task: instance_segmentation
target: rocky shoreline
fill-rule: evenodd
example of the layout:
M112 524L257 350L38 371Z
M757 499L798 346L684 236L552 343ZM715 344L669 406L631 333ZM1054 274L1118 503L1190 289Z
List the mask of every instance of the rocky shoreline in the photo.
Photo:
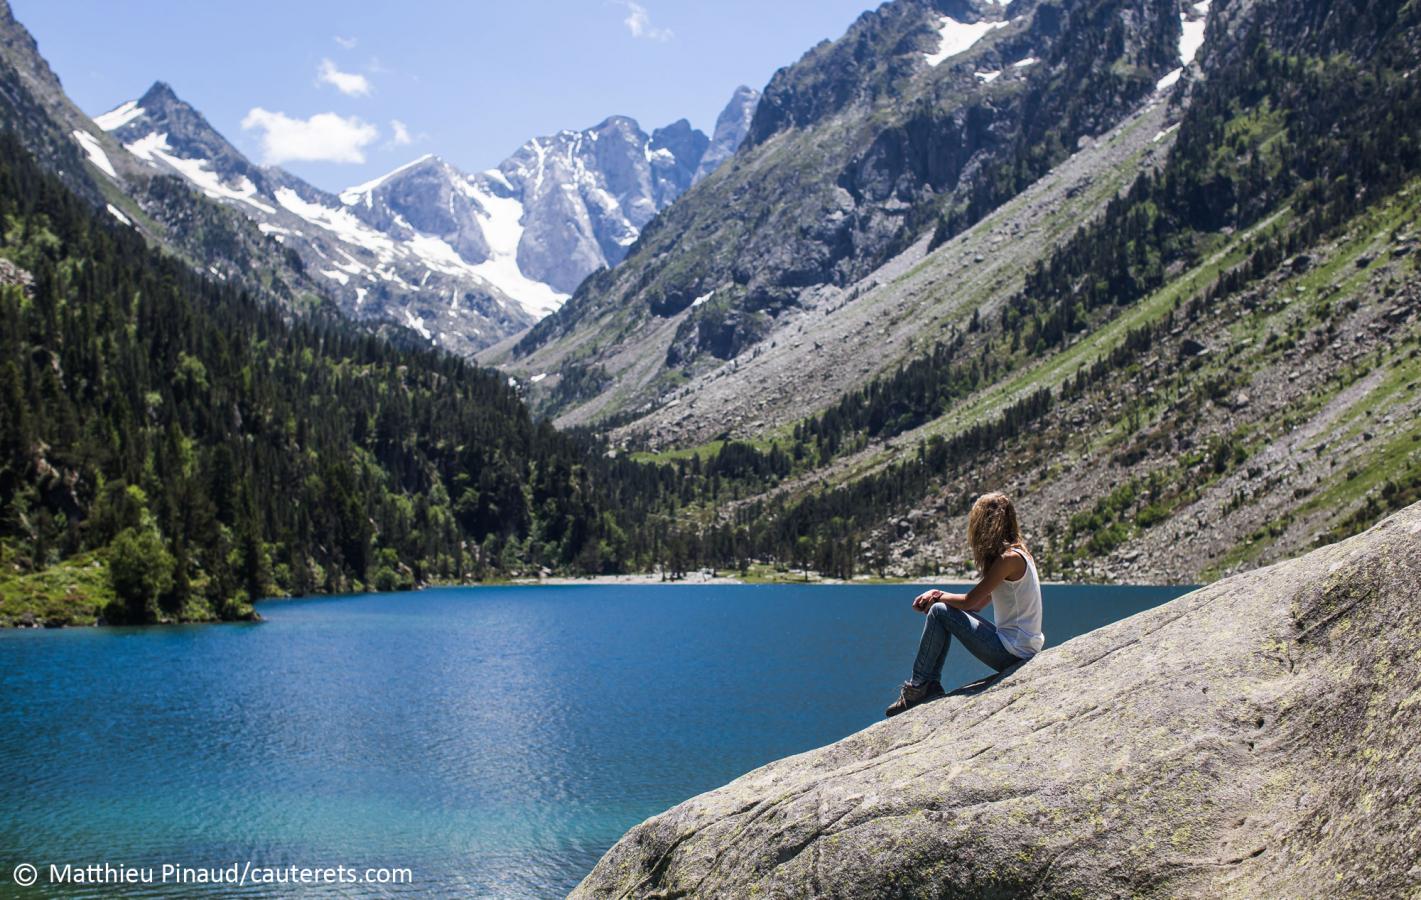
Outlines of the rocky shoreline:
M790 570L769 575L761 573L749 576L728 575L703 571L690 572L677 577L668 577L658 573L636 573L582 576L547 576L487 582L434 583L417 586L416 591L443 587L542 586L651 586L788 585L844 586L882 584L962 586L974 582L976 573L951 573L906 577L858 576L851 580L829 578L813 572ZM73 627L103 627L109 625L100 617L86 618L47 616L27 611L12 615L0 614L0 629L47 629ZM263 621L261 614L255 610L248 616L233 620L211 618L163 620L152 625L169 625L213 623L227 621ZM1046 587L1093 584L1097 582L1042 580ZM1144 587L1162 585L1159 581L1112 581L1111 583ZM292 598L274 597L258 601L263 603Z

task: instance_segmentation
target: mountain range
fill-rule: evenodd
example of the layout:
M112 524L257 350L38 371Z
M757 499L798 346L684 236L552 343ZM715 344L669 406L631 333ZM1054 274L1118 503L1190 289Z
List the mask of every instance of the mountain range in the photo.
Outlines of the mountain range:
M452 352L469 353L524 329L557 308L588 273L618 264L648 221L733 152L743 137L759 92L738 88L717 122L714 142L682 120L647 134L630 118L616 115L590 128L531 139L496 168L469 175L431 154L373 181L332 195L277 167L255 165L166 83L156 82L146 93L90 120L71 103L30 37L4 4L0 9L0 51L39 109L15 111L31 148L68 176L73 187L216 276L238 278L298 309L327 302L356 319L400 325ZM205 228L192 227L195 219L210 220Z
M348 315L400 322L447 350L468 353L524 328L559 307L568 294L593 270L618 264L648 221L689 187L704 165L713 169L716 156L706 159L710 140L683 119L647 135L634 120L617 115L587 129L532 139L496 168L471 175L430 154L368 183L331 195L278 168L254 165L162 81L139 98L93 118L95 124L144 165L182 178L207 197L240 211L275 240L295 250L310 274ZM739 144L756 92L738 89L717 126L717 149L722 158ZM112 167L92 131L79 128L74 136L104 174Z
M12 360L0 398L29 418L1 485L6 539L40 559L56 545L102 551L77 524L95 514L99 484L130 482L164 498L162 535L178 535L184 439L225 472L228 446L254 489L241 507L223 500L221 526L248 534L251 592L347 588L381 569L407 583L469 572L683 570L692 565L915 577L970 572L957 550L971 497L993 487L1017 498L1043 575L1069 580L1198 581L1270 561L1347 534L1421 496L1421 280L1417 274L1421 193L1421 11L1386 0L1011 0L892 0L775 74L761 96L739 90L709 139L682 122L646 134L625 118L532 141L495 170L467 175L432 157L334 195L246 161L163 86L92 121L70 104L24 30L0 8L0 115L46 177L6 147L14 177L3 186L24 214L0 276ZM244 337L294 327L285 356L166 328L211 321L192 304L170 325L145 307L116 307L81 265L90 257L115 281L165 284L126 241L122 267L105 255L110 228L130 228L195 272L194 297L237 288L264 307L230 312ZM346 499L314 520L264 506L287 488L261 481L280 458L311 493L329 477ZM457 381L478 396L451 432L438 400ZM284 379L314 379L351 419L310 403ZM477 402L509 408L509 431L488 432ZM500 369L490 388L444 348ZM55 179L104 220L94 227L52 188ZM48 242L45 214L69 222L70 244ZM99 292L107 318L85 318L83 299ZM138 388L99 363L117 352ZM285 373L258 391L240 372ZM274 418L261 393L279 392L286 414Z
M967 228L1088 142L1112 129L1151 98L1173 89L1183 67L1198 51L1207 4L1116 0L1067 3L902 0L863 14L839 41L823 43L771 78L738 156L670 211L614 276L595 281L555 315L539 323L508 355L488 356L523 372L550 372L549 390L564 364L605 368L608 390L563 413L567 422L651 408L671 400L666 388L767 347L776 331L799 314L838 307L888 262L922 239L938 242ZM894 363L893 354L878 354L875 371Z

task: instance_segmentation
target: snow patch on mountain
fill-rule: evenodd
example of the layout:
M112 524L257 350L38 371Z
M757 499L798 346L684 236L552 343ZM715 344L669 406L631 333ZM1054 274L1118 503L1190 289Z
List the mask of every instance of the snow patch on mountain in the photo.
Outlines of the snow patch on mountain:
M968 50L989 33L1008 24L1008 21L981 21L974 23L964 23L944 14L940 19L938 27L940 38L940 46L937 52L924 54L928 65L935 67L950 58Z
M517 298L530 313L541 318L559 308L569 296L540 281L528 278L517 263L518 248L525 231L522 221L524 214L523 204L516 199L497 196L472 180L465 182L472 197L484 211L483 235L490 250L490 259L474 267L474 271L510 296Z
M257 199L257 189L250 179L243 176L237 179L235 186L228 186L214 170L208 160L183 158L177 155L168 143L168 136L164 133L153 132L125 146L134 156L151 163L161 163L182 176L210 198L232 200L248 204L264 213L273 214L277 210Z
M497 168L486 170L480 174L484 177L497 183L509 191L513 191L514 187L504 174Z
M1203 0L1192 7L1196 17L1192 19L1186 16L1181 19L1182 31L1180 40L1179 51L1182 62L1186 66L1192 63L1203 46L1207 22L1207 16L1210 5L1210 0Z
M130 100L113 109L106 113L93 117L93 121L104 131L113 131L143 115L144 111L136 100Z
M1179 128L1180 123L1176 123L1166 128L1159 130L1152 139L1152 143L1158 143L1163 140Z
M404 309L404 315L407 325L418 333L427 340L433 340L433 335L426 325L422 317L415 314L408 309Z
M97 139L87 131L75 130L73 136L79 144L92 164L113 179L117 179L117 174L110 160Z
M1181 33L1179 45L1179 55L1182 63L1181 67L1171 70L1157 82L1156 91L1165 91L1176 85L1182 76L1184 69L1193 63L1204 43L1210 0L1202 0L1192 6L1192 16L1188 10L1181 14Z
M392 261L395 256L395 242L388 236L362 223L345 209L333 209L314 203L308 202L290 188L283 187L276 190L275 199L285 209L306 221L331 232L344 241L370 251L383 261Z

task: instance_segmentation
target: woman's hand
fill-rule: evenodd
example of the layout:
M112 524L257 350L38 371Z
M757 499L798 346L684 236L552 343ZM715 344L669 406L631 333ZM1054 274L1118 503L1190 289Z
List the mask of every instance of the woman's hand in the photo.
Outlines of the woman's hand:
M930 589L917 596L912 603L914 609L922 613L927 613L934 603L941 601L947 596L945 592L935 589Z

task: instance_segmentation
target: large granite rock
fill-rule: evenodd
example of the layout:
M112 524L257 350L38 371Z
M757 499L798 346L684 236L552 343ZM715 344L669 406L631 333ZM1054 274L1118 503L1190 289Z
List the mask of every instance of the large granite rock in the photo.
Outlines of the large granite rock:
M1354 538L1275 566L1229 578L1158 608L1049 649L1004 681L974 695L950 697L873 726L831 746L775 762L643 823L622 839L574 892L573 897L1004 897L1009 896L1414 897L1421 893L1421 706L1421 504Z

